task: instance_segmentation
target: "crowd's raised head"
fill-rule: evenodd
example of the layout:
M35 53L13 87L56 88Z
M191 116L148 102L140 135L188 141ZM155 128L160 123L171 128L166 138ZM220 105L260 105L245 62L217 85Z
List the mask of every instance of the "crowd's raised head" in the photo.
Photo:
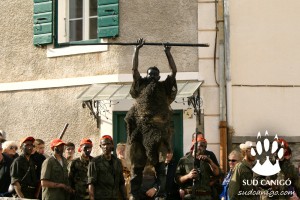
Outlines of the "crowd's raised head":
M241 150L245 150L244 151L251 148L252 147L256 147L256 143L251 141L247 141L244 143L240 144L240 146L239 146Z
M13 141L5 141L3 144L3 149L5 150L6 149L10 149L15 148L17 150L18 149L18 145L17 142Z
M70 161L73 160L75 155L75 144L72 142L68 142L65 144L64 155L68 162L68 163L72 162Z
M194 149L194 145L196 140L199 144L199 142L201 143L205 143L205 145L207 145L207 141L204 137L204 135L200 132L198 132L197 135L197 141L196 138L196 133L193 133L192 140L192 148L191 146L190 151L193 151Z
M74 147L75 149L75 144L72 142L69 142L65 143L65 146L68 147Z
M43 155L45 154L45 143L42 139L38 139L36 138L34 143L36 152Z
M54 147L56 147L62 144L66 145L66 143L64 143L61 139L55 138L57 139L53 139L50 144L50 147L52 151L54 151Z
M116 149L116 153L122 152L125 151L126 147L126 144L124 143L118 143Z
M109 135L104 135L100 138L100 142L102 140L107 140L111 141L112 145L113 144L113 140L111 136Z
M91 140L87 138L84 138L80 141L80 145L78 149L78 152L81 152L82 151L82 147L85 145L90 145L88 146L93 147L93 144Z
M279 145L280 146L284 148L285 149L287 149L289 146L288 142L282 138L278 138L277 141Z
M195 131L192 135L192 141L194 144L196 136L197 135L197 138L204 138L204 134L203 133L198 131L197 133Z
M31 141L32 143L36 140L32 137L31 136L23 138L20 140L20 146L21 148L22 144L26 142L27 141Z
M207 143L207 141L203 136L202 134L198 134L197 137L197 141L195 137L193 138L192 142L194 145L195 141L200 142Z
M36 139L35 142L35 144L40 145L41 145L46 143L41 139Z

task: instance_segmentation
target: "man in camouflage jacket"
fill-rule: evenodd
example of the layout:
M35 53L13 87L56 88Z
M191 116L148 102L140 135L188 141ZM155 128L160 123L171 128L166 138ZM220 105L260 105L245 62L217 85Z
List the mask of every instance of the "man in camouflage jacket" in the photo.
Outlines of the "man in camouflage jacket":
M70 186L75 190L75 194L74 194L72 199L77 200L85 200L89 199L88 187L87 182L87 175L89 162L94 158L90 155L93 145L91 140L85 138L81 140L79 149L78 150L81 154L81 156L71 161L68 166L68 175L70 183Z
M89 190L90 200L119 200L119 194L121 194L121 200L128 200L125 188L125 181L123 175L123 170L122 165L120 160L111 153L113 151L114 147L112 138L108 135L103 135L100 141L100 147L102 150L102 154L96 157L89 163L88 170L88 182L87 182Z
M197 137L196 141L198 144L196 150L196 156L194 150L187 155L181 158L178 163L176 171L175 178L176 183L180 186L180 195L182 199L189 200L193 199L194 200L212 200L212 192L210 184L211 178L219 175L220 171L219 167L213 162L211 158L204 154L206 147L206 140L202 137Z
M292 163L291 161L292 153L291 149L288 144L284 139L280 138L277 140L279 147L283 147L284 151L284 154L282 158L278 158L277 152L275 152L272 158L272 162L275 163L277 159L278 160L279 160L280 169L281 169L278 173L272 176L268 177L264 177L264 180L269 181L273 180L277 184L269 185L268 185L263 188L261 188L262 191L267 192L269 192L264 195L261 195L261 200L291 200L295 198L292 198L293 192L295 192L299 198L300 194L300 181L298 173L298 171Z

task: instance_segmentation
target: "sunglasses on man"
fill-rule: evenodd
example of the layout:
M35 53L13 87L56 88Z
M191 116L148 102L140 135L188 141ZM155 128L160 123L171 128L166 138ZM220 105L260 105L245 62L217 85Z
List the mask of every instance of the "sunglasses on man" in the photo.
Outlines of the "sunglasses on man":
M232 159L228 159L228 162L236 162L238 160Z
M19 148L15 146L10 146L9 149L13 150L13 149L17 150Z

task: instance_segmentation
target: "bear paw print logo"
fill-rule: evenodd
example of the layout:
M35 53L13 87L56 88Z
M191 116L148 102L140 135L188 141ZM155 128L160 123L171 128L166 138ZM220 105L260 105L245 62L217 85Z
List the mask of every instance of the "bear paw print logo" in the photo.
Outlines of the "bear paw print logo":
M271 148L270 147L270 142L268 138L265 138L268 136L268 132L266 131L264 140L262 140L260 133L261 132L258 133L257 138L259 140L256 144L256 152L252 147L251 150L251 154L252 156L261 155L264 153L266 154L266 158L262 165L261 160L257 160L255 165L252 169L252 171L260 175L265 176L270 176L278 173L281 169L280 170L279 159L283 158L284 150L281 146L279 146L277 141L278 139L277 134L274 138ZM277 156L275 156L276 160L276 164L272 164L270 160L270 156L275 154L276 152Z

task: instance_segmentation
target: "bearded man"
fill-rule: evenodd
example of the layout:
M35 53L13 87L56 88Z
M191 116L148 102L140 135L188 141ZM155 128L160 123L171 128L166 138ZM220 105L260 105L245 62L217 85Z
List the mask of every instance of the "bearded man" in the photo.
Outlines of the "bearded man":
M100 147L102 151L101 155L97 156L89 163L88 170L88 181L87 181L90 198L90 200L128 200L125 187L125 181L123 175L123 168L120 160L115 156L111 153L115 150L114 149L113 139L108 135L103 135L100 140ZM120 193L120 198L118 197Z
M147 71L147 77L142 78L138 70L138 56L140 48L144 45L144 39L139 39L133 55L133 66L132 70L133 76L133 83L130 92L131 95L136 101L132 108L128 112L125 118L127 125L127 143L129 156L132 168L131 173L131 199L138 200L142 181L142 173L147 162L155 167L156 174L160 182L161 187L159 191L163 194L165 182L165 170L164 161L168 150L170 150L170 144L169 144L171 135L170 124L170 120L172 115L172 111L170 105L175 99L177 92L176 76L177 70L175 63L171 54L169 46L165 45L165 51L169 64L172 73L163 81L159 83L160 75L160 70L156 67L150 67Z
M69 185L67 164L67 160L63 157L64 147L65 143L60 139L53 139L50 144L51 150L55 153L45 160L42 165L41 177L42 193L42 200L66 200L70 199L70 193L74 193L74 191Z
M175 179L176 183L180 186L180 195L182 199L187 200L212 200L212 192L210 184L211 179L218 176L220 172L219 168L213 161L209 156L205 155L205 152L207 143L206 139L199 135L195 139L193 143L195 149L185 156L180 159L178 163L175 175Z
M240 144L240 148L243 156L243 160L236 165L233 172L231 179L229 183L228 194L230 200L255 200L260 199L258 195L240 195L240 191L250 194L251 194L251 191L255 189L253 184L243 184L245 180L246 181L252 181L254 177L252 176L254 175L252 169L256 159L256 157L251 154L251 149L256 147L256 142L247 141L244 143Z
M35 191L38 184L37 185L38 181L36 174L36 169L35 164L31 156L33 149L33 142L36 140L32 137L26 137L20 141L20 147L22 151L21 155L14 160L11 166L11 172L10 170L11 178L11 184L13 185L18 197L23 198L29 198L33 199L38 197L36 196L35 195Z
M77 200L89 200L88 185L87 183L88 179L87 175L89 162L94 158L90 155L92 150L93 144L91 140L86 138L83 138L80 143L80 148L79 146L78 152L80 152L80 157L76 158L69 163L68 168L68 174L71 187L77 192L73 195L72 199Z

